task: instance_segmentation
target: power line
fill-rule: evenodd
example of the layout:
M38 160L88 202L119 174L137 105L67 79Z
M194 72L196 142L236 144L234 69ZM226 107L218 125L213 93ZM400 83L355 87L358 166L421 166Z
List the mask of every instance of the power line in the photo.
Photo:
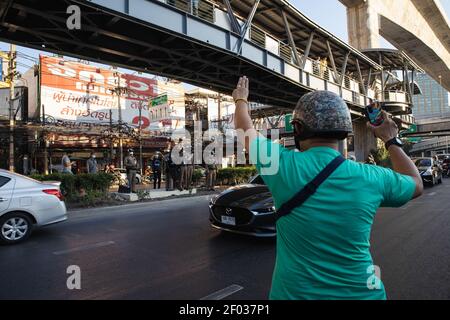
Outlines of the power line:
M64 79L75 79L79 82L82 82L86 84L93 84L99 88L101 88L107 90L114 89L115 87L113 85L109 86L111 87L102 85L96 82L93 82L81 79L80 78L66 77L60 75L47 72L40 70L41 74L46 75L57 77ZM165 90L159 87L157 82L153 88L156 94L160 94L167 93L171 95L175 98L181 98L183 97L179 92L174 89ZM24 63L20 63L18 62L21 66L29 68L33 68L35 66L31 66ZM60 87L74 87L70 85L56 84L54 84ZM142 77L144 79L154 80L154 79Z

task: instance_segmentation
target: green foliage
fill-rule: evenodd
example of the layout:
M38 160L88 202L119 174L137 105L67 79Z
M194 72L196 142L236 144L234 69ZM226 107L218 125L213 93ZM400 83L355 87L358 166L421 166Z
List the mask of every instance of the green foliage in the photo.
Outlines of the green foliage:
M194 184L197 184L201 179L204 175L204 172L200 169L195 169L193 172L192 176L192 180Z
M382 147L380 147L376 150L372 150L371 152L377 164L378 165L383 167L390 168L392 167L392 165L389 153L383 145Z
M136 193L138 197L138 198L140 201L148 199L150 196L150 191L148 190L137 190Z
M93 206L97 204L102 200L106 200L108 197L108 193L103 191L93 190L89 190L83 195L78 194L76 199L75 201L83 205L84 206Z
M253 176L257 174L257 171L255 167L234 167L236 168L231 168L219 169L217 175L217 179L223 184L232 185L246 182Z
M95 200L95 198L104 198L106 195L108 190L111 185L114 178L113 175L105 173L89 174L81 174L75 175L58 173L47 175L40 175L42 174L31 175L30 177L39 181L61 181L61 191L68 201L85 202L83 201L91 202Z

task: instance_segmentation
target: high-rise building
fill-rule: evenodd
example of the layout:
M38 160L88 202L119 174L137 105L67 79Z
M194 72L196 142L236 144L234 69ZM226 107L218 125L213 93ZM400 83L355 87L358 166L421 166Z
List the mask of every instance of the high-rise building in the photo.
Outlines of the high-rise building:
M450 93L442 87L439 83L426 74L417 74L415 80L421 89L422 93L421 95L415 95L413 98L414 107L413 108L413 113L417 120L423 119L441 117L450 117Z

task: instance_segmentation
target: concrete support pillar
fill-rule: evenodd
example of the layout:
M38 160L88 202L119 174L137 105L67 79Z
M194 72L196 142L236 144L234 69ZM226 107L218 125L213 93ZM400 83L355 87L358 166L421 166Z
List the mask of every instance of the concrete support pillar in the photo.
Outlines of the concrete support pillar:
M367 0L365 1L355 1L348 3L353 5L347 7L348 26L349 40L349 44L360 50L372 48L380 48L380 25L378 13L375 6L377 0Z
M361 162L366 160L371 150L377 150L377 140L373 133L367 128L366 121L358 121L354 123L354 145L356 161Z

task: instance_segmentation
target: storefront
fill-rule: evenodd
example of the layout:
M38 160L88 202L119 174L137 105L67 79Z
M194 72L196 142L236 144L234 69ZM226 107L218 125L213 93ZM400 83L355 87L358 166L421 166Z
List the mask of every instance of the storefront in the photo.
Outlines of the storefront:
M19 145L24 148L16 152L16 163L23 155L29 163L27 171L40 173L61 171L61 157L67 151L76 165L76 172L86 172L86 162L92 151L96 154L100 168L109 163L120 166L129 149L134 149L136 157L141 158L144 167L157 152L163 152L169 148L169 137L174 130L184 128L185 105L184 88L181 83L174 81L164 81L135 74L122 73L113 68L103 68L81 61L66 60L60 57L40 56L39 73L29 70L23 77L28 85L27 109L29 116L29 123L23 124L25 133L18 136ZM0 161L7 161L7 145L9 140L7 125L2 127L2 147L0 151ZM164 116L151 120L155 113L153 108L165 109ZM166 105L152 103L153 98L163 96ZM8 164L2 164L2 168L6 168Z

